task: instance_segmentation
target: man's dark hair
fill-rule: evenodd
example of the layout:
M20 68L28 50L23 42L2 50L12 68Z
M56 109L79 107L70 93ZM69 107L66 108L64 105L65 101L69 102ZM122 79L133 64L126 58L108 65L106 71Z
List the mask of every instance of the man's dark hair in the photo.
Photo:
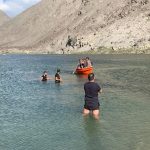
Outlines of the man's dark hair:
M94 73L90 73L89 75L88 73L88 80L91 81L94 79Z
M60 73L60 69L57 69L57 73Z
M43 72L44 74L48 72L46 71Z

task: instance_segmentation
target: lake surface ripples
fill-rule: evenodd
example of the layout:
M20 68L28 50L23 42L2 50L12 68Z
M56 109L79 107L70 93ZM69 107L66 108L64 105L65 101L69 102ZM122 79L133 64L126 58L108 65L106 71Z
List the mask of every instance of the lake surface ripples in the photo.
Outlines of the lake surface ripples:
M103 87L103 92L100 97L101 107L101 115L100 120L96 120L91 116L83 117L81 113L84 102L84 94L83 85L87 80L81 76L77 76L72 74L79 58L86 57L83 55L0 55L0 149L3 150L86 150L150 150L150 108L150 55L91 55L90 57L94 64L94 72L96 76L96 81ZM60 84L55 84L53 80L42 83L39 79L43 71L47 69L49 74L53 79L57 68L61 68L61 74L64 82Z

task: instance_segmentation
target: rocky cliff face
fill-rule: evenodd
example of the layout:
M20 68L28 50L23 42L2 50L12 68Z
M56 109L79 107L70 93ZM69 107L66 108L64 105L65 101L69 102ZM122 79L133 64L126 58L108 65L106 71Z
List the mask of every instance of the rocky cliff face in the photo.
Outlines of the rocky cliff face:
M3 26L0 27L0 47L1 51L9 50L16 51L27 51L53 53L73 53L78 52L87 51L103 53L150 53L150 0L91 0L44 0L39 3L21 14L13 19Z
M10 19L6 14L1 11L0 12L0 26L6 22Z

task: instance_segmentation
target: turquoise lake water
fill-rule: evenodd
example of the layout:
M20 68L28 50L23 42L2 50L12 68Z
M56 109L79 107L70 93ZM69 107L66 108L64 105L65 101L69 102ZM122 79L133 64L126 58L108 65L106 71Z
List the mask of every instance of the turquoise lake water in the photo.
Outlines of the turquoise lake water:
M100 120L96 120L91 116L83 117L81 112L84 104L84 95L83 84L87 81L85 77L73 75L72 73L80 57L84 57L84 55L4 55L0 55L0 150L149 150L150 148L150 65L150 55L91 55L90 57L94 64L94 70L96 77L96 81L103 87L103 92L100 97L101 109L101 115ZM39 79L44 70L48 70L49 75L53 78L57 68L61 68L61 75L64 82L60 84L55 84L53 80L43 83Z

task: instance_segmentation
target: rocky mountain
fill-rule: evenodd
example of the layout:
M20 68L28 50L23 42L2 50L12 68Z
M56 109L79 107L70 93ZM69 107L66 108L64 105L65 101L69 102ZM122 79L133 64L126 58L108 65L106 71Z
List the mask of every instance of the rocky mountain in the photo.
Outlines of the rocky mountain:
M9 20L11 19L5 14L5 13L0 10L0 26Z
M11 20L6 24L0 27L0 48L1 52L9 51L16 52L20 52L24 51L28 53L30 52L39 53L74 53L86 51L92 52L103 53L150 53L150 0L82 0L42 0L42 1Z

